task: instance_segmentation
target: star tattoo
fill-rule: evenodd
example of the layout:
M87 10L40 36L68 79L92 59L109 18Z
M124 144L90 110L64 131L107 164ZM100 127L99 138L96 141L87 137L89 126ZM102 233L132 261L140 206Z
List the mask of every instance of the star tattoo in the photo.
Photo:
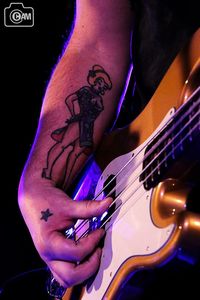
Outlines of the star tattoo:
M40 219L41 220L45 220L43 221L47 222L49 217L53 215L53 213L51 213L49 209L46 209L46 211L41 211L41 215L42 215Z

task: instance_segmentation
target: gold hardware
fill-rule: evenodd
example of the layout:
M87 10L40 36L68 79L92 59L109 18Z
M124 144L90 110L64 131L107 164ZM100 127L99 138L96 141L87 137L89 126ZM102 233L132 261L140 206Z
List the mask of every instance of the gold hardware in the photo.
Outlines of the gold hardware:
M186 206L188 197L191 190L191 187L187 184L181 182L175 179L167 179L164 181L159 183L155 189L153 193L153 197L151 207L151 212L153 220L156 225L160 227L165 227L172 223L177 223L177 218L180 213L186 210Z

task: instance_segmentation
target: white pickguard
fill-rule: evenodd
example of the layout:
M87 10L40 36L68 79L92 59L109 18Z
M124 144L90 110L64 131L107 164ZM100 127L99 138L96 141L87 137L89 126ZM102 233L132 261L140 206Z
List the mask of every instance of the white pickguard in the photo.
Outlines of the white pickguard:
M150 136L148 140L133 151L127 154L121 156L113 160L104 171L97 185L96 191L96 195L102 190L105 180L112 174L116 175L120 169L129 161L134 153L134 158L130 164L116 177L117 196L124 188L125 190L120 196L118 202L124 203L121 207L106 225L106 234L100 267L95 279L91 285L85 292L82 298L84 300L102 300L111 282L116 275L119 268L128 258L136 256L149 255L157 251L164 246L174 230L173 224L165 228L159 228L155 226L151 219L150 208L152 190L146 191L143 186L143 183L139 181L139 176L142 170L142 164L144 153L148 143L156 134L167 122L174 112L173 108L167 115L156 131Z

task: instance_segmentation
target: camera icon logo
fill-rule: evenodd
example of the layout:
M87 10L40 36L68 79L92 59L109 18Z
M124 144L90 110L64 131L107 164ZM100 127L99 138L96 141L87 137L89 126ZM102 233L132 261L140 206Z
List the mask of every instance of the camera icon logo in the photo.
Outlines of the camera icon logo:
M30 27L34 26L34 9L31 7L25 7L20 1L19 3L15 2L16 3L10 3L9 7L6 7L4 10L4 25L7 27Z

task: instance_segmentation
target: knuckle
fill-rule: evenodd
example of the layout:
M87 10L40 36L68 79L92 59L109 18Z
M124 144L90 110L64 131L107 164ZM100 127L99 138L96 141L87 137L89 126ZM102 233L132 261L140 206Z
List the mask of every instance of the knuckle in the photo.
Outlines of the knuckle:
M85 252L81 252L83 251L79 252L76 254L76 258L77 262L82 261L85 257L87 253L84 251Z
M96 252L94 256L93 254L91 265L91 266L95 268L94 269L98 268L98 266L100 261L100 257Z
M51 256L50 253L51 253L46 244L44 243L40 243L37 248L37 249L39 253L41 258L45 261L46 261L50 260Z
M88 262L87 267L87 272L86 270L87 274L86 272L88 278L95 274L98 269L99 265L99 263L98 259L94 260L93 258L93 261Z

